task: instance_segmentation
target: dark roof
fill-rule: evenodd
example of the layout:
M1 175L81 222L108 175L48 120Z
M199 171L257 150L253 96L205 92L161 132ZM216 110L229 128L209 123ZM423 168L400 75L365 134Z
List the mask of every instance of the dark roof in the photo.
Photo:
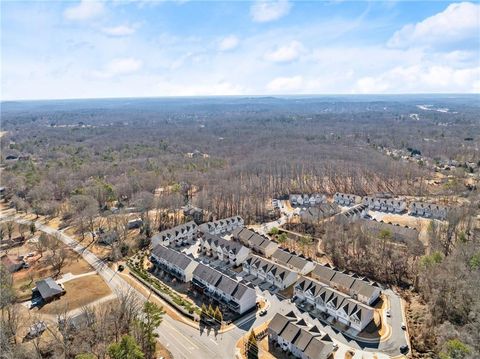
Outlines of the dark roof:
M64 292L64 290L50 277L47 278L36 282L36 287L43 299L48 299Z
M222 273L212 268L200 263L195 269L193 273L193 276L202 280L214 286L216 286L222 276Z
M288 342L293 343L296 338L300 333L300 328L293 323L291 322L287 324L287 325L281 333L280 335L284 340Z
M318 338L313 338L309 343L305 349L304 353L308 359L327 359L333 351L333 344L327 341L323 341Z
M331 268L328 266L326 266L318 264L314 269L312 273L313 273L313 275L317 276L320 281L324 283L329 284L331 280L334 276L336 272L336 271Z
M279 313L276 313L275 315L269 323L268 326L269 330L278 335L281 333L286 326L292 319L284 316Z
M299 350L303 352L306 348L307 346L314 337L310 332L304 329L301 329L299 334L295 340L294 344Z
M193 259L182 253L162 245L157 245L152 249L152 254L159 258L163 258L168 262L177 267L182 269L186 269L190 263L194 261Z

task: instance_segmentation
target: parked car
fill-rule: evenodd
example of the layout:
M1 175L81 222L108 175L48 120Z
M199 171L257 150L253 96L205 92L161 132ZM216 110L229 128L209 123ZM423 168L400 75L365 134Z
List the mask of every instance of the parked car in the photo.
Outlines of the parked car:
M43 299L40 297L36 297L31 300L30 309L31 309L37 306L41 303Z
M391 317L391 313L390 310L387 310L386 312L386 316L390 318Z
M259 313L260 316L265 316L267 314L267 310L266 309L262 309Z
M403 330L406 330L406 326L402 321L401 325L401 329Z
M403 354L407 354L409 352L409 348L408 345L404 345L400 347L400 352Z

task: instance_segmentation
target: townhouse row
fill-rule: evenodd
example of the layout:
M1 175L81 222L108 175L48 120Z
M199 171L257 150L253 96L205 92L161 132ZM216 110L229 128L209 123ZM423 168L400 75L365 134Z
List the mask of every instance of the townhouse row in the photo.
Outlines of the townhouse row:
M256 306L256 294L255 290L224 274L215 269L195 261L193 258L175 250L161 245L156 245L152 250L150 258L151 263L158 269L166 272L183 282L192 284L198 290L207 296L224 305L234 312L241 315Z
M377 196L366 196L362 198L358 195L342 193L336 192L333 198L335 203L344 206L354 206L361 203L367 206L370 210L397 213L404 213L407 209L407 203L401 200L389 198L385 198L379 197L386 194L380 194ZM447 217L448 208L446 207L431 203L421 202L412 202L408 208L410 216L412 215L443 220Z
M294 289L295 298L305 301L312 307L309 311L316 310L325 313L341 323L360 332L373 320L374 314L374 309L343 293L315 280L303 277L296 282Z
M447 208L436 204L420 202L413 202L410 206L409 210L411 215L419 216L428 218L432 218L441 220L445 220L447 216Z
M236 216L227 218L216 221L208 222L198 225L193 221L191 221L161 232L152 237L152 246L155 246L159 244L166 246L179 246L193 243L197 238L199 232L206 234L224 234L230 232L239 227L243 227L245 221L239 216Z
M203 255L210 256L225 262L225 264L232 264L237 266L244 262L250 253L250 249L244 246L239 242L223 239L223 238L213 234L206 233L199 238L199 246L200 250Z
M270 258L277 249L278 249L279 245L268 238L257 233L251 230L246 228L242 228L238 227L232 233L232 239L238 241L244 245L252 249L254 252L259 253L268 258Z
M321 194L315 193L313 194L290 194L289 197L290 204L294 207L310 207L317 206L326 201L326 196Z
M381 296L381 290L376 282L371 282L367 277L360 277L355 274L349 274L345 272L339 271L335 268L328 265L317 264L311 273L311 277L321 283L346 294L367 305L371 305Z
M335 347L329 335L321 332L316 326L309 327L303 319L298 319L293 312L283 315L277 312L269 323L267 331L270 343L279 345L282 350L290 353L297 358L306 359L333 359L333 354Z

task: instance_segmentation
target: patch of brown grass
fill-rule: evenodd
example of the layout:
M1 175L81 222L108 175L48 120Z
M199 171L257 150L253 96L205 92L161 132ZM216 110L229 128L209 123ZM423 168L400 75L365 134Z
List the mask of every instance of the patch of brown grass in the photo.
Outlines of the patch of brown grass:
M40 308L39 312L43 314L56 314L63 311L66 308L72 310L89 304L112 293L110 289L100 276L96 274L75 279L64 283L65 294L57 300L47 304Z

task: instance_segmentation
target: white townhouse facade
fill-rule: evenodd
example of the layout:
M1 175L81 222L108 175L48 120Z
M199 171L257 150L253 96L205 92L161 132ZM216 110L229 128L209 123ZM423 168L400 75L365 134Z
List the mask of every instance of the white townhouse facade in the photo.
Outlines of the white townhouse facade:
M201 236L199 242L202 254L214 257L229 264L239 265L244 262L250 253L250 249L244 246L240 243L232 240L228 240L213 234L206 233Z
M325 202L326 200L326 196L321 194L315 193L311 194L290 194L289 197L290 204L295 207L297 206L302 207L310 207L317 206Z
M381 198L368 196L364 196L362 200L364 204L368 205L370 210L387 212L396 213L403 213L407 208L406 202L401 200L388 198Z
M361 197L357 195L338 192L334 194L333 199L336 204L343 206L353 206L361 203Z
M250 255L243 263L243 270L247 273L256 277L261 280L266 282L282 290L295 283L298 277L297 273L286 268L276 263L255 255Z
M296 283L294 289L295 297L304 300L316 309L327 314L347 326L361 332L373 319L374 313L374 309L343 293L321 283L302 276Z
M335 267L331 267L328 265L317 264L311 273L311 277L323 285L333 288L350 296L367 305L373 304L381 295L381 289L376 283L371 281L364 277L360 277L354 274L349 274L339 271Z
M432 218L442 220L446 219L448 211L446 207L431 203L419 202L413 202L410 206L409 210L411 215L419 216L427 218Z
M157 268L165 271L183 282L190 282L193 277L193 273L198 264L194 259L180 252L162 245L157 245L152 249L150 259L153 265Z
M168 230L163 231L157 234L152 237L152 246L154 247L159 244L166 246L170 246L174 245L178 246L184 244L191 243L196 240L198 226L193 220L184 224L179 225Z
M230 232L234 230L238 227L244 227L244 220L239 216L234 216L227 218L218 220L204 223L199 226L199 230L203 232L203 233L207 233L219 235L224 234Z
M192 284L206 295L220 303L227 306L231 310L239 314L243 314L256 306L256 294L255 290L247 286L209 266L199 263L193 273Z

